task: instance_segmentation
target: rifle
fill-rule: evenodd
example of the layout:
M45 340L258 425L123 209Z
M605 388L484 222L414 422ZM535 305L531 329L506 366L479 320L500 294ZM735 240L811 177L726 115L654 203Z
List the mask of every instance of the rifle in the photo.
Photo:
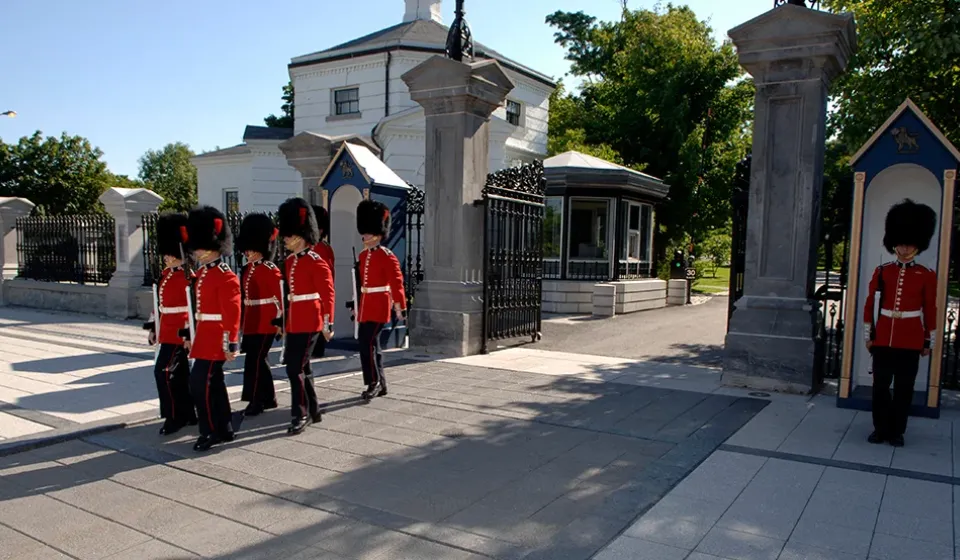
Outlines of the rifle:
M352 286L352 296L353 300L346 303L346 307L353 312L354 330L354 338L359 340L359 300L358 296L359 272L359 263L357 259L355 248L353 248L353 272L351 276Z
M183 264L184 274L187 281L187 286L185 289L187 301L187 306L189 307L188 316L188 325L189 339L192 346L196 341L196 331L195 316L197 311L194 297L193 296L195 279L191 277L191 270L185 255L182 244L180 247L181 257L181 261ZM193 364L191 361L190 365L192 369Z
M155 282L152 289L154 323L155 343L155 363L158 359L160 350L159 335L161 321L161 317L159 305L159 285Z
M878 278L877 291L875 295L874 308L873 313L874 321L870 328L870 340L875 342L876 334L876 326L880 318L880 311L882 308L882 301L884 288L883 271L883 265L881 264L877 271ZM872 347L870 351L871 355L873 352Z
M281 332L278 336L281 342L281 347L280 364L285 364L285 313L284 306L285 302L284 283L282 277L279 281L280 287L280 303L279 301L280 315L279 319Z

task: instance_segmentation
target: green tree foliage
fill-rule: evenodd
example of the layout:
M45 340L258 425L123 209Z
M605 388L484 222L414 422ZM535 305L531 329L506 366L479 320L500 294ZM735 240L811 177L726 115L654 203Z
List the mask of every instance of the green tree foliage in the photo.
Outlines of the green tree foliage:
M185 144L179 142L169 144L160 150L149 150L139 159L139 178L145 187L165 198L159 210L171 210L186 211L197 203L197 170L189 160L196 154Z
M264 119L266 126L273 128L294 128L294 89L291 81L284 85L282 91L282 98L283 104L281 107L282 116L278 116L272 114Z
M102 160L103 153L85 138L64 133L58 138L52 136L44 138L40 130L31 136L21 138L17 144L7 144L0 141L0 196L20 197L27 198L37 206L36 213L48 215L75 214L89 214L103 210L97 198L108 188L113 185L113 177Z
M558 95L559 115L551 105L550 134L554 150L567 145L593 146L605 153L618 155L622 163L663 179L671 187L669 200L658 209L659 231L657 245L661 250L688 233L701 240L710 230L725 226L730 216L729 201L735 166L745 155L749 145L754 87L743 75L731 43L717 44L708 25L698 19L689 8L667 5L664 9L625 10L619 22L600 22L584 13L555 12L545 20L556 28L555 41L567 50L566 58L572 62L572 73L585 78L585 83L578 95Z
M832 91L835 109L831 114L830 123L850 153L858 149L908 96L928 115L953 143L960 144L960 112L956 109L960 95L960 2L953 0L824 0L824 7L836 13L851 12L856 17L858 51L852 59L848 71L835 82Z
M716 276L717 269L729 264L732 252L732 239L730 229L728 228L711 231L699 246L699 256L705 260L709 265L711 276Z

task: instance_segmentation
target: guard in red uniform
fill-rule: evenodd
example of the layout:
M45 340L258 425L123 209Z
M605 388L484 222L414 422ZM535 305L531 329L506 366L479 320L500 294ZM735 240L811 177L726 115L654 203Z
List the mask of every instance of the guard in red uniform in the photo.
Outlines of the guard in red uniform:
M283 238L285 246L291 253L286 259L284 267L287 281L289 306L286 319L286 371L291 384L292 420L288 434L300 434L310 422L320 422L321 418L310 363L310 357L319 336L329 340L333 334L331 327L334 319L335 295L333 277L330 267L312 248L319 240L319 233L315 215L310 205L303 198L290 198L279 207L278 218L279 235Z
M365 248L358 257L358 289L359 303L355 320L359 321L358 338L364 385L368 386L360 396L366 400L387 395L387 386L383 369L379 335L384 325L391 321L391 308L402 320L406 307L403 273L398 259L389 249L380 244L390 230L391 215L389 209L382 203L365 199L357 207L357 229L362 237Z
M927 249L937 226L936 212L928 206L906 200L891 208L887 215L883 243L888 252L895 254L896 260L877 267L870 283L864 310L866 344L873 356L873 416L874 430L867 440L872 443L888 442L895 447L903 446L905 431L921 355L928 356L936 338L937 302L937 277L934 271L915 262L915 256ZM893 397L889 392L893 381Z
M313 250L326 262L335 278L335 260L333 249L328 243L329 225L329 214L327 210L321 206L314 205L313 208L317 221L320 240L314 245ZM319 337L312 353L312 358L321 358L325 356L326 340L324 336Z
M249 403L245 411L245 416L256 416L267 410L277 407L274 383L268 359L274 340L282 331L276 324L283 314L282 278L280 270L273 262L278 232L271 218L263 213L254 213L246 216L242 221L236 247L244 254L247 261L241 272L241 283L244 308L242 346L245 352L243 390L241 399Z
M187 352L180 334L182 329L187 327L189 309L186 294L192 275L184 269L181 258L185 255L182 247L181 228L186 226L187 216L179 213L166 213L159 215L156 226L156 237L158 253L162 256L165 266L158 283L154 285L157 299L154 313L143 328L149 331L148 339L151 345L160 344L154 372L159 398L161 416L165 421L160 430L161 436L175 433L187 425L197 425L197 416L189 391L189 368Z
M195 286L195 335L189 355L195 360L190 377L190 391L198 410L200 435L193 450L203 451L218 443L233 440L234 434L231 422L231 410L223 372L224 363L235 358L239 350L239 336L241 313L241 292L239 279L226 263L221 260L221 255L231 250L232 235L224 216L217 208L201 207L190 212L188 220L188 243L198 268Z

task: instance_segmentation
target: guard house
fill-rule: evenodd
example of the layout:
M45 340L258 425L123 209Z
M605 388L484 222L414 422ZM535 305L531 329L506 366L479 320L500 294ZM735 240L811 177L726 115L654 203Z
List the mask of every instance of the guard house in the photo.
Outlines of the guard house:
M334 157L318 183L319 204L328 210L330 217L329 241L335 254L335 285L337 300L334 325L335 337L328 346L355 350L354 329L346 303L353 298L352 276L354 259L364 248L356 227L356 208L362 199L372 199L383 203L392 210L391 231L382 244L394 252L404 268L405 275L410 275L407 265L408 207L411 198L416 199L421 192L404 181L367 147L351 142L344 142ZM392 348L402 345L406 334L406 324L399 322L395 325L386 325L381 340L384 347Z
M909 98L894 113L850 160L854 170L853 212L851 223L851 241L847 295L844 312L845 324L851 327L844 330L842 362L837 403L839 407L866 410L872 409L872 359L864 344L865 328L862 315L873 271L880 265L895 259L883 247L886 214L892 206L907 198L930 207L937 213L939 222L928 249L915 258L919 264L936 271L938 320L934 328L937 335L929 356L921 357L910 414L938 418L940 411L940 382L944 341L949 340L953 333L944 333L944 325L948 303L948 286L956 175L960 162L960 153Z
M667 197L670 187L657 178L599 158L571 150L543 161L546 186L544 233L544 311L559 313L590 313L593 309L592 297L594 286L599 283L635 281L628 289L650 293L629 305L619 306L618 313L643 310L664 305L666 285L655 279L653 238L656 205Z

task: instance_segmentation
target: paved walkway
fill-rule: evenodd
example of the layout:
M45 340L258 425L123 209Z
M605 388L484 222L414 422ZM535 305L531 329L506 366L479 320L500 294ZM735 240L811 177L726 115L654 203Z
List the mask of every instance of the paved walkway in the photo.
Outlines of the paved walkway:
M0 410L0 441L29 437L35 434L70 431L82 427L98 426L154 418L158 413L158 403L153 376L154 351L145 342L145 335L140 322L108 320L89 315L61 314L11 307L0 307ZM346 352L330 350L326 359L314 362L314 370L319 376L358 369L358 360ZM242 380L242 357L227 365L227 384L233 397L238 399ZM278 366L273 370L276 379L287 380L283 368ZM279 363L279 345L274 351L271 363Z
M721 365L724 340L726 331L728 297L719 296L708 299L705 303L681 307L670 307L616 316L609 319L595 319L589 316L567 317L561 316L545 320L542 325L542 340L535 345L537 349L648 360L659 362L716 367Z

